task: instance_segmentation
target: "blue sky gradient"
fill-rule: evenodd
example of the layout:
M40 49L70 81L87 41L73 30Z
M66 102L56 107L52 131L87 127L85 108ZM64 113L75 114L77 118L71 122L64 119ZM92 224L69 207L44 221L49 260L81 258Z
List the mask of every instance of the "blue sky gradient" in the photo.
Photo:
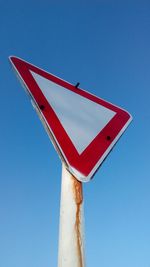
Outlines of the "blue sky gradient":
M150 165L149 161L150 139L150 9L150 1L116 1L103 0L95 1L65 1L61 2L57 1L6 1L0 0L0 92L1 96L0 171L0 267L52 267L57 266L57 257L59 214L61 163L39 119L33 109L29 100L13 72L8 59L8 55L16 55L74 84L79 81L82 88L128 110L133 116L134 120L128 129L97 173L92 181L84 185L85 209L86 255L87 267L150 267Z

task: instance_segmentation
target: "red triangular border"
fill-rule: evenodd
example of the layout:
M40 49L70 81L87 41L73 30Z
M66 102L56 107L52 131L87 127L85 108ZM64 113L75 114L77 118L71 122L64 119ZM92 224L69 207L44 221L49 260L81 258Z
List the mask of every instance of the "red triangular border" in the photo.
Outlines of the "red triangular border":
M129 124L132 118L130 114L124 110L89 93L81 89L77 88L73 85L31 64L19 58L12 56L10 60L17 73L23 82L27 90L31 97L34 102L50 132L50 136L59 153L61 157L65 162L69 169L72 174L76 176L78 180L84 181L88 181L93 175L102 162L108 154L112 148ZM80 154L79 154L55 113L43 94L33 77L30 71L32 71L38 74L71 91L75 93L99 104L117 113L111 120L95 138L85 150Z

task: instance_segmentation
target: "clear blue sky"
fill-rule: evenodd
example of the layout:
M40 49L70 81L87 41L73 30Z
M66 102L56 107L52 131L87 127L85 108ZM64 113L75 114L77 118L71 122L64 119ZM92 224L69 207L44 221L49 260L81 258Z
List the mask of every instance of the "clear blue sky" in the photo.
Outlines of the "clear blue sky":
M0 267L57 267L57 256L60 190L61 163L26 95L12 70L8 61L8 55L16 55L74 84L79 81L84 89L128 110L135 119L90 183L84 185L85 207L86 255L87 267L150 267L150 164L149 160L150 140L150 2L143 0L139 1L117 0L78 1L74 3L70 1L27 1L6 1L0 0L0 73L1 117L0 146Z

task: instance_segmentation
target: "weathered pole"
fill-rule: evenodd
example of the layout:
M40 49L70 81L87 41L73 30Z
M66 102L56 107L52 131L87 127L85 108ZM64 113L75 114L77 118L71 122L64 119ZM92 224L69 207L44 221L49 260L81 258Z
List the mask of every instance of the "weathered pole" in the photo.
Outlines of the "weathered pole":
M62 179L61 190L60 213L60 218L59 241L58 263L58 267L85 267L84 248L84 225L83 202L83 196L82 183L80 182L73 176L68 172L64 164L62 164Z

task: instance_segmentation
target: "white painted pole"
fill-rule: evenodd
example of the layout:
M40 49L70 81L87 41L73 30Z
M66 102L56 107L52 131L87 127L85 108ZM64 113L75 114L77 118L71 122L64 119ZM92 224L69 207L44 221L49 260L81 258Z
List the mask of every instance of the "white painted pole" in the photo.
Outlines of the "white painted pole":
M77 180L67 170L63 163L62 168L62 182L61 193L60 214L60 218L59 241L58 263L58 267L85 267L84 250L84 223L83 216L84 218L83 211L83 200L82 183Z

